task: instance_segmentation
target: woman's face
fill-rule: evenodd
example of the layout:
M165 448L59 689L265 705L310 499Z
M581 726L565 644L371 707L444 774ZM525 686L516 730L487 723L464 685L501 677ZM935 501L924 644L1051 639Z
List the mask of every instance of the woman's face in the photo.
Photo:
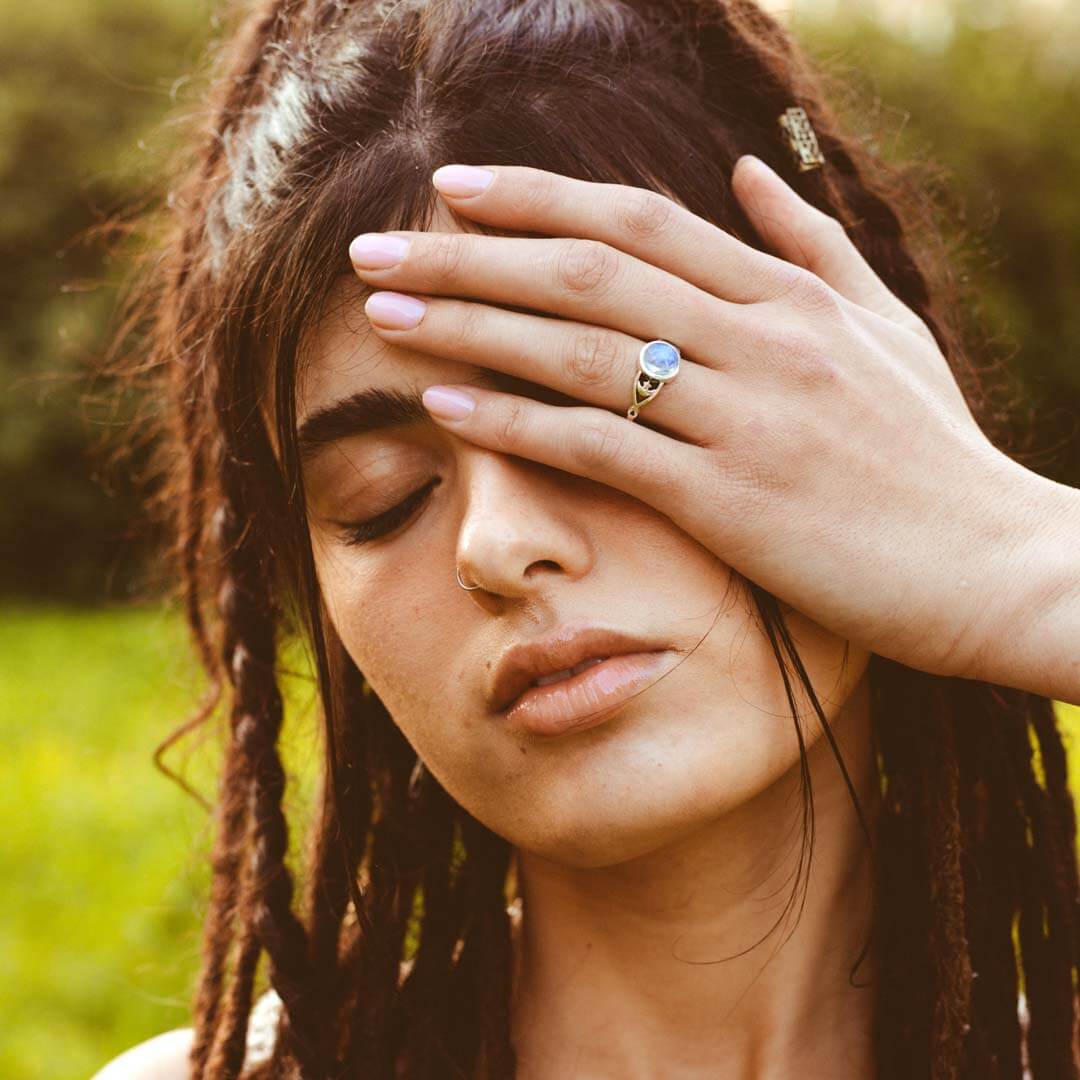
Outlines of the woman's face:
M566 865L599 867L642 855L731 811L774 783L800 760L796 734L773 654L728 566L659 512L630 494L532 462L478 447L423 418L348 436L348 418L306 457L304 472L315 565L330 617L346 649L430 771L463 807L512 844ZM508 721L490 699L496 668L507 648L558 633L570 625L614 629L660 643L669 650L635 695L592 727L544 736ZM298 385L298 423L367 389L420 394L428 385L493 376L473 366L389 346L369 330L356 282L348 281L327 311ZM838 717L866 669L868 655L852 648L843 666L844 641L785 607L793 636L829 719ZM418 504L389 533L361 544L349 543L348 528L382 513L425 486ZM519 382L514 391L551 401L566 400L538 385ZM446 232L460 228L440 207L431 228ZM807 741L820 734L807 706ZM483 587L465 592L455 580L456 567L466 583Z

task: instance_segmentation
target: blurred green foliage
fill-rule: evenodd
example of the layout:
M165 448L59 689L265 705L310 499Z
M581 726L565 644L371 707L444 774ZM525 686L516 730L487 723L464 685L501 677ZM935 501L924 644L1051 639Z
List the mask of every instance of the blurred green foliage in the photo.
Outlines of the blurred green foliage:
M136 511L132 492L122 485L115 494L99 479L101 456L93 453L109 410L93 405L92 396L107 390L89 380L116 294L104 265L104 237L94 231L156 186L168 154L169 131L162 126L176 82L197 64L211 29L207 0L146 0L140 3L0 0L0 175L0 396L0 551L0 594L97 600L111 589L122 592L136 570L138 550L126 536Z
M898 24L904 9L912 13L904 33L874 18L875 5L861 0L834 0L827 19L819 6L808 3L794 21L796 31L825 69L847 78L853 97L837 102L856 130L871 129L885 158L898 161L929 160L941 164L953 189L943 226L949 241L961 245L958 262L980 307L973 313L994 338L983 351L983 361L1003 359L1014 372L1038 419L1040 455L1026 464L1059 481L1080 487L1080 197L1080 5L998 0L954 0L937 4L887 2L884 7Z
M0 0L6 32L0 40L0 216L0 427L0 548L8 553L0 567L0 595L91 600L126 595L138 580L143 543L131 533L137 501L121 474L101 480L101 456L90 451L108 431L108 411L95 402L108 388L87 380L116 297L115 278L121 263L105 268L103 222L162 189L177 113L200 108L200 59L214 32L211 1L147 0L143 3ZM1080 307L1075 302L1080 254L1080 138L1080 18L1065 9L1036 21L1022 0L955 0L937 5L938 25L930 32L902 34L875 21L872 4L845 0L794 5L796 32L831 73L845 77L859 95L847 105L859 129L875 128L886 156L928 158L954 171L957 210L946 223L964 242L986 323L997 337L1017 343L1012 365L1037 408L1047 441L1063 443L1060 458L1031 464L1048 475L1080 486L1080 440L1071 440L1080 401Z
M190 672L179 662L185 647L181 625L151 614L122 617L110 612L79 615L42 609L5 612L0 625L0 725L5 752L0 763L0 814L7 825L0 860L7 896L0 949L0 981L5 1034L0 1041L0 1075L19 1078L88 1076L103 1063L105 1050L122 1043L134 1032L181 1025L190 971L197 958L196 899L204 885L206 858L199 859L204 815L193 801L181 798L150 766L153 745L189 705Z
M6 1080L72 1080L89 1076L123 1049L158 1032L190 1024L189 1005L198 963L209 870L210 821L207 811L152 765L153 749L192 711L200 685L181 619L163 610L80 610L40 606L0 609L0 818L6 824L0 871L5 887L4 919L0 921L0 1075ZM310 807L321 746L312 684L301 656L292 655L284 666L300 673L283 680L289 715L282 735L283 757L289 778L286 806L295 861ZM220 719L213 720L202 738L190 736L165 755L165 764L211 801L220 757Z

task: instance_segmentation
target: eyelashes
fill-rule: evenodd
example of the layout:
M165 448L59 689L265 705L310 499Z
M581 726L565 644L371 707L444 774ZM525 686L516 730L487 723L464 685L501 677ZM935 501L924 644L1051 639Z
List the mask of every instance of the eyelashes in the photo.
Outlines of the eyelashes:
M425 502L429 493L442 481L437 477L409 495L394 507L368 520L350 525L343 530L344 542L350 546L359 546L386 535L407 521L410 516Z

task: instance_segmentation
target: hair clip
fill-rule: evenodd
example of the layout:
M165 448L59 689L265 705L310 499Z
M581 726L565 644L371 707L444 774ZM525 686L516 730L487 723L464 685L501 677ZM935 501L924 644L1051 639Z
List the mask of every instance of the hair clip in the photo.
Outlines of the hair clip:
M786 135L791 149L798 163L800 173L824 165L825 159L820 149L815 132L803 107L794 106L787 108L779 118L780 127Z

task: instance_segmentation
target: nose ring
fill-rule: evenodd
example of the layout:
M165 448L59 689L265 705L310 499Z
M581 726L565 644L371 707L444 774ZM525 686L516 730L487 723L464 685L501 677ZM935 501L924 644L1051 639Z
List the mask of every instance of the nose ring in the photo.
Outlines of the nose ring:
M461 578L459 569L455 567L455 575L460 586L467 591L471 591L481 587L478 585L468 586L464 584Z

